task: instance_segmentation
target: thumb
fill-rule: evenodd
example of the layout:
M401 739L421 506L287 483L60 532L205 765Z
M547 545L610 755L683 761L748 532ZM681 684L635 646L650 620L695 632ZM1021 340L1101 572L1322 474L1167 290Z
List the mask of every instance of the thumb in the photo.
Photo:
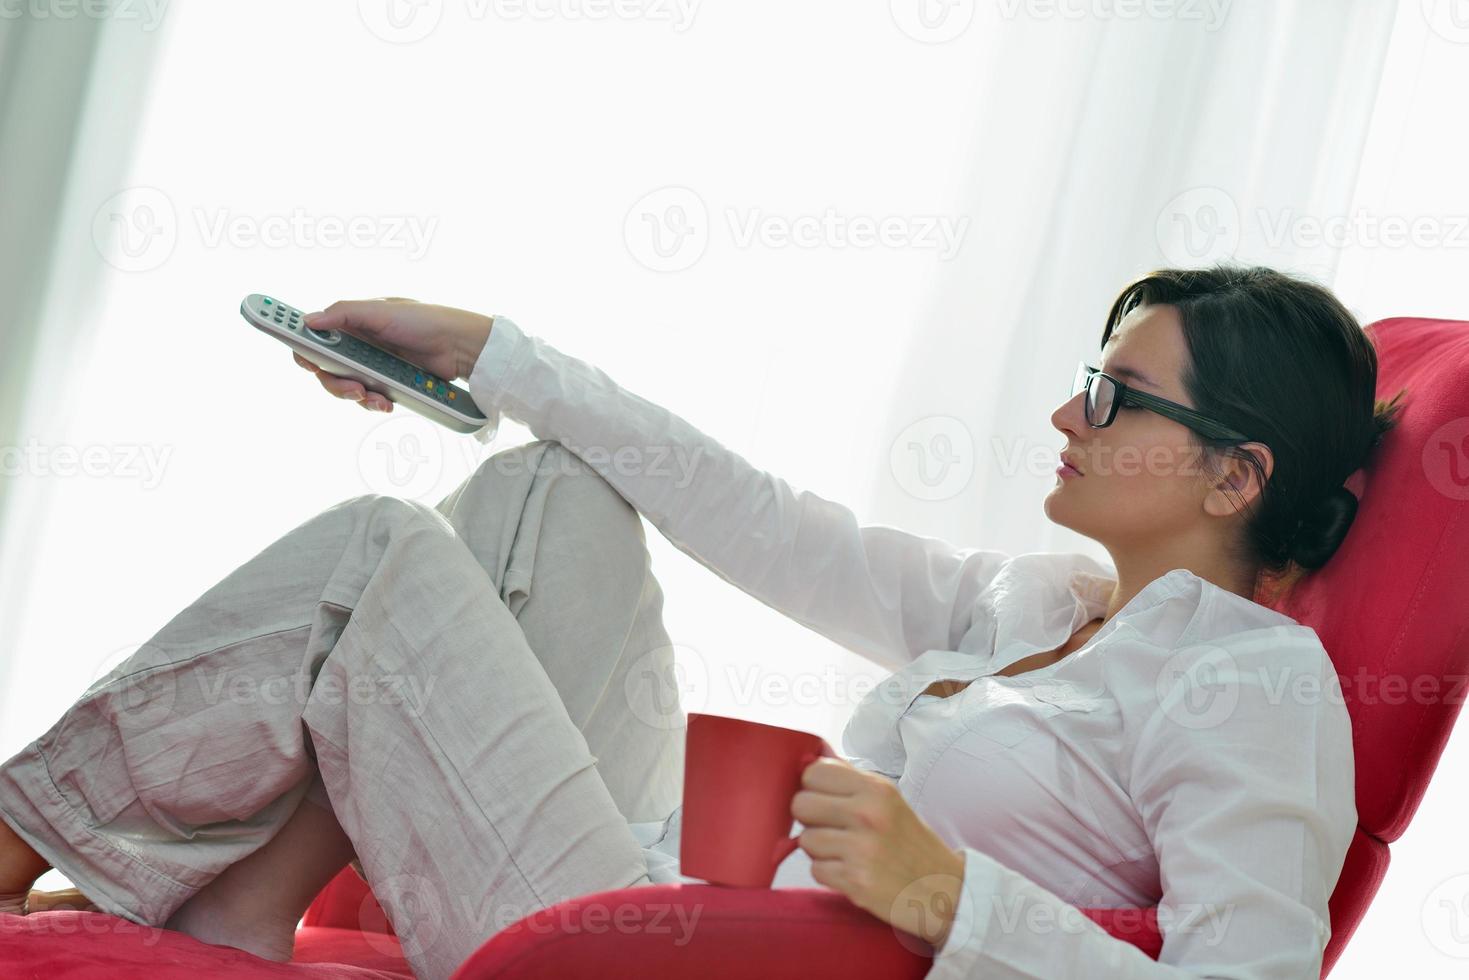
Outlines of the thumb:
M322 311L305 314L303 319L308 327L318 330L340 330L367 340L377 339L385 325L378 316L374 316L374 304L364 301L338 301Z

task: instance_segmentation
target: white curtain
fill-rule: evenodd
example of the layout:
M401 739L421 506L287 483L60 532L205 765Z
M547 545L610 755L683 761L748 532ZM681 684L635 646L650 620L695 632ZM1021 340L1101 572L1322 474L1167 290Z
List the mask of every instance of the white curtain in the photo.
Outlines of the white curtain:
M1041 508L1063 440L1048 417L1067 396L1077 359L1098 350L1105 314L1125 282L1154 267L1203 265L1222 257L1289 268L1330 284L1335 252L1297 231L1303 220L1347 211L1394 18L1394 5L1377 0L1329 3L1307 2L1157 5L1167 17L1067 16L1064 11L1126 9L1124 4L1059 3L1053 16L1006 16L1007 2L975 13L988 44L974 98L962 213L970 220L965 248L939 271L910 328L886 420L893 441L888 465L874 475L873 510L884 522L1008 553L1073 549L1106 558L1099 545L1046 521Z
M0 300L0 537L0 719L14 718L28 691L9 681L16 650L11 646L33 585L31 570L53 485L36 476L36 446L57 460L73 410L65 384L86 360L99 294L108 269L93 232L128 168L157 52L166 28L162 4L7 5L0 21Z

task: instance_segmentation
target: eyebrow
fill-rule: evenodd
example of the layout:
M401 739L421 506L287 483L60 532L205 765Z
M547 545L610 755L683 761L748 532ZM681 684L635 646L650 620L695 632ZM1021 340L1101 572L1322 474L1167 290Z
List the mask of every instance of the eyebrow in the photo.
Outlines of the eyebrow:
M1148 387L1158 388L1157 384L1145 375L1129 367L1118 365L1114 365L1105 372L1134 381Z

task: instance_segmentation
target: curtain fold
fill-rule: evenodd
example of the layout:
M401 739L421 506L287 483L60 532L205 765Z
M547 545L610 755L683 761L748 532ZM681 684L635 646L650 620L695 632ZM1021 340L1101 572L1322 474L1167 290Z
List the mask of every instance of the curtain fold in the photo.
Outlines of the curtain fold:
M147 100L151 70L166 27L161 4L84 5L63 17L40 5L12 5L13 14L0 18L0 298L0 547L0 624L15 624L28 595L28 561L47 501L36 480L27 480L28 446L54 447L64 431L69 406L52 395L85 356L109 267L93 233L97 216L124 179ZM25 695L6 682L16 651L11 645L13 630L0 630L0 718L13 717L8 705Z
M1308 222L1346 213L1349 206L1393 24L1394 4L1355 0L1330 4L1296 2L1224 5L1215 20L1204 5L1159 5L1174 16L1008 17L997 7L981 25L990 45L969 123L973 136L959 212L971 220L968 237L955 259L937 265L931 289L908 330L904 358L884 416L894 439L889 466L879 471L871 488L871 510L880 521L979 547L1010 552L1081 550L1105 560L1101 546L1047 521L1041 509L1064 438L1049 424L1052 411L1067 398L1077 358L1098 351L1104 316L1123 285L1155 267L1206 265L1223 258L1287 268L1331 285L1337 252L1299 230Z

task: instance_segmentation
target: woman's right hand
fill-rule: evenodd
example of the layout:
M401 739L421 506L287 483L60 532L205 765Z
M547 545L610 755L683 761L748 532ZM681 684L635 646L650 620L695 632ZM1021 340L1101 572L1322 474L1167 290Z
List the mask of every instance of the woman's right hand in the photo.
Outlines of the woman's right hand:
M388 350L442 378L453 381L468 376L492 330L493 317L454 308L424 303L397 297L368 300L340 301L305 317L306 326L319 330L337 329ZM361 382L329 373L297 353L293 355L298 364L315 374L324 388L337 397L355 400L370 410L391 411L393 403L382 393L368 391Z

